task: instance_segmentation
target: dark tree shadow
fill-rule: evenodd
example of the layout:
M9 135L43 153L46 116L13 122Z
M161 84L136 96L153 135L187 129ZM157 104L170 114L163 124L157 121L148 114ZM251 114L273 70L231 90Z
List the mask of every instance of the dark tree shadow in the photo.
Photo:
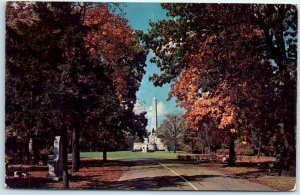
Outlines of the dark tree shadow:
M113 171L120 172L124 171L124 167L130 167L130 170L135 169L144 170L142 169L160 168L165 169L159 164L162 163L168 164L169 167L176 166L181 164L194 165L194 162L182 162L175 160L167 160L159 159L151 160L147 159L137 160L126 160L122 161L112 160L105 163L101 160L89 159L85 159L81 161L81 168L87 168L102 167L106 169L99 172L94 172L90 175L70 174L70 182L74 182L75 189L93 189L116 190L158 190L161 188L177 187L182 185L186 185L182 178L175 175L171 176L142 177L144 176L142 174L140 178L131 179L120 181L105 181L105 174L111 174ZM47 166L43 166L39 168L37 166L35 169L45 175L38 177L16 178L12 176L6 177L6 184L11 188L18 188L31 189L35 188L44 189L57 189L60 184L45 180L45 176L48 170ZM198 182L201 186L201 182L208 178L219 177L225 177L222 175L195 175L191 176L184 176L189 182ZM32 169L28 168L29 174Z
M166 176L148 177L132 179L121 181L106 182L102 181L101 182L93 179L93 177L85 178L88 182L86 184L82 185L82 188L87 189L95 189L116 190L158 190L161 188L173 187L177 187L184 184L185 182L179 177L175 175L173 176ZM188 181L193 182L200 182L200 183L207 178L218 177L224 177L221 175L197 175L193 176L184 176ZM75 179L81 181L80 177Z

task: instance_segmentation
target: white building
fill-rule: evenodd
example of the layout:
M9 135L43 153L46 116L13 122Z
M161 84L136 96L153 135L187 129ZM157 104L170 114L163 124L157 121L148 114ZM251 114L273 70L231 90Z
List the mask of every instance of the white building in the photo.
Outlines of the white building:
M157 115L157 100L154 96L152 103L152 126L150 136L149 134L148 138L144 138L144 142L134 142L133 149L133 151L138 151L140 150L144 152L160 150L166 150L166 149L165 145L161 142L161 139L157 137L156 132L158 126Z

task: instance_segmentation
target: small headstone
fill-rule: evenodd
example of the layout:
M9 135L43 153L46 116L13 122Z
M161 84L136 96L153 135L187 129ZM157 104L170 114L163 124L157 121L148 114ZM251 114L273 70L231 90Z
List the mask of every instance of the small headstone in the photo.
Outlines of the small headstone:
M20 177L21 176L21 172L19 171L15 171L14 173L14 177Z
M222 160L223 164L224 163L227 161L226 157L223 157Z
M14 177L25 177L28 175L26 173L19 171L15 171L14 173Z

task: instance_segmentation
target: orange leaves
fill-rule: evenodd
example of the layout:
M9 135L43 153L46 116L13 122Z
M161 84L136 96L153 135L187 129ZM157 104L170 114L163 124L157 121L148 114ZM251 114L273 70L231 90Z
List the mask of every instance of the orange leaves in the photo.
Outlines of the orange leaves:
M185 68L180 76L179 80L178 80L173 84L171 89L170 96L176 96L178 100L179 105L185 108L185 109L189 109L195 102L201 98L200 88L199 83L203 80L202 76L207 73L207 66L204 62L204 59L209 52L207 48L209 44L210 44L216 39L216 35L214 34L207 37L204 41L197 44L198 48L194 53L190 53L184 56L185 61L188 63L188 67Z
M133 30L126 25L128 24L118 16L110 13L107 7L101 4L100 6L92 8L87 8L83 24L89 30L84 38L84 44L87 49L89 55L91 59L96 61L98 64L100 60L101 66L106 66L107 72L110 72L108 76L112 78L113 85L115 88L115 92L117 96L120 101L127 95L129 94L128 84L126 79L132 74L131 70L129 66L131 66L131 61L134 57L134 47L138 44L137 39L134 39Z
M179 81L174 85L172 87L171 95L174 96L181 97L179 98L184 100L182 101L181 102L181 106L186 107L192 97L194 97L190 94L195 92L195 91L191 77L193 77L193 75L192 71L188 70L184 71Z
M133 43L132 40L132 29L128 28L126 23L125 23L117 16L110 13L106 6L101 5L95 8L91 8L87 9L85 18L84 19L84 26L91 28L92 30L88 32L87 36L85 38L85 44L87 48L93 48L99 52L94 52L94 50L90 50L90 55L94 57L94 58L98 58L100 53L104 54L105 60L108 62L119 60L115 58L121 55L120 54L129 55L131 51L131 47Z
M237 129L233 128L231 128L230 131L231 135L232 134L238 133Z
M216 39L216 35L212 35L207 37L204 41L197 44L198 48L194 53L190 53L185 55L184 58L187 63L188 63L188 67L185 68L179 79L173 86L171 94L172 95L174 96L183 95L182 93L188 92L185 96L187 102L185 103L189 104L191 103L190 101L196 100L199 95L198 92L199 86L199 82L202 80L201 75L202 75L206 74L207 70L207 66L204 62L204 57L208 54L208 50L207 49L208 45ZM183 107L185 107L184 104Z
M224 129L233 124L234 120L233 113L229 111L228 111L222 115L221 124L220 122L219 128Z
M216 98L209 98L207 99L198 99L191 107L191 109L188 109L185 115L184 115L186 119L186 122L189 126L197 129L198 126L203 123L208 119L214 120L218 120L221 116L221 111L218 102L220 101Z
M261 83L267 82L262 80L269 72L261 72L264 63L265 55L257 48L261 48L264 42L263 31L258 25L251 23L251 19L247 13L243 13L245 7L230 11L221 8L219 12L210 16L210 17L199 14L199 21L205 19L206 23L200 28L186 24L177 35L181 35L182 32L187 35L183 42L182 50L187 50L181 57L182 63L177 66L180 73L178 77L173 80L170 96L175 96L177 99L177 104L186 110L185 118L188 125L194 129L200 130L204 123L213 123L215 127L212 131L217 129L231 133L238 133L239 130L248 126L248 115L254 118L250 108L257 110L262 107L262 100L265 95ZM172 40L172 35L165 41ZM215 20L212 21L207 19L211 17ZM191 28L185 29L186 25ZM199 13L195 13L196 18Z
M122 70L116 71L112 74L113 79L114 77L113 84L116 89L116 94L119 100L122 100L124 96L126 96L129 92L127 84L125 79L126 77L127 76L125 71Z
M33 10L33 4L23 1L25 2L19 1L21 2L7 2L6 12L6 23L7 27L14 29L18 34L24 35L25 32L29 29L28 27L35 25L35 24L39 19L37 15Z
M263 32L258 26L250 25L248 25L242 24L238 26L239 28L240 36L245 39L248 40L250 40L254 38L263 38Z
M105 19L112 16L111 15L109 12L109 11L106 6L102 5L99 6L95 8L90 8L86 10L85 18L84 19L84 23L82 23L86 26L89 26L98 25L102 23L103 19Z

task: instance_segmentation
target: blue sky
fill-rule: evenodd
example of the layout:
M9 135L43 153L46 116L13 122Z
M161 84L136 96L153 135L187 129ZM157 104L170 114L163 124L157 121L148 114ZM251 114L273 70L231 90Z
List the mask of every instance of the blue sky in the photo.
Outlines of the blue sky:
M183 110L177 107L174 98L169 101L167 101L169 90L170 92L170 84L166 84L161 87L155 87L149 80L149 76L154 73L158 73L160 72L156 65L149 62L154 53L149 52L146 63L147 67L145 68L146 72L143 78L140 89L137 93L138 102L137 105L137 110L147 110L148 124L147 129L150 130L151 128L151 118L152 100L153 96L157 98L158 106L158 122L160 125L166 113L183 112ZM166 12L164 9L162 9L159 3L124 3L125 6L123 10L126 14L125 16L128 20L130 26L135 30L142 30L147 33L150 28L149 21L156 21L160 20L167 19Z

